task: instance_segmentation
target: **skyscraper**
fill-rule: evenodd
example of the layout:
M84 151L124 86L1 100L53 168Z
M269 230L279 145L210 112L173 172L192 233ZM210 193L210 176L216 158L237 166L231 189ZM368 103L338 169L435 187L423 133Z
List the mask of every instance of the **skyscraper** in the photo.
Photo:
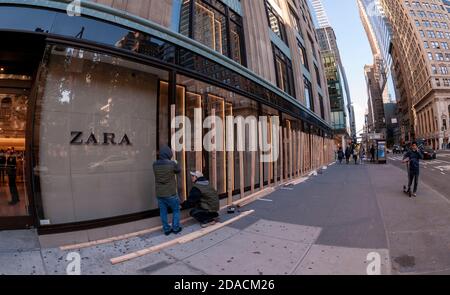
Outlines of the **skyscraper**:
M392 29L392 43L391 50L395 82L401 96L399 106L400 110L405 116L403 120L403 135L406 140L419 139L424 139L427 144L437 149L449 143L448 121L450 114L450 46L450 23L449 2L441 0L425 1L420 0L414 1L406 1L380 0L381 6Z
M315 12L318 27L316 30L320 49L324 63L325 71L327 78L332 116L332 124L335 130L339 133L347 133L352 139L356 139L356 126L350 91L346 74L342 61L335 32L329 22L325 9L321 0L312 0L311 2Z
M311 0L312 5L314 9L317 19L319 27L320 28L330 27L330 25L326 11L321 0Z
M388 62L382 53L384 47L380 37L380 22L376 22L381 13L377 0L357 0L362 23L367 35L373 56L373 65L366 65L364 69L367 87L368 103L368 121L367 131L370 133L380 133L386 136L386 123L384 115L383 96L387 84L388 66Z

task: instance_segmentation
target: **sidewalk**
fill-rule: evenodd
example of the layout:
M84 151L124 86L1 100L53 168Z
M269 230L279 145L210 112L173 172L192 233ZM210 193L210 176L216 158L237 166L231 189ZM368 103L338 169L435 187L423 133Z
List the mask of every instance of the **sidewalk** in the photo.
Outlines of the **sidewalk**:
M381 270L383 274L430 273L450 273L450 205L445 198L422 184L419 199L409 199L401 191L406 178L405 172L390 165L333 165L320 174L294 187L282 188L263 199L246 206L243 210L255 209L255 213L246 218L197 240L113 266L108 259L167 241L175 236L166 237L158 233L100 246L80 250L82 261L81 274L170 274L177 275L200 274L348 274L367 274L367 255L374 251L381 256ZM58 249L40 249L32 232L0 232L0 274L66 274L68 252L63 252ZM191 224L184 228L184 234L200 229L199 225ZM235 215L223 215L223 221Z

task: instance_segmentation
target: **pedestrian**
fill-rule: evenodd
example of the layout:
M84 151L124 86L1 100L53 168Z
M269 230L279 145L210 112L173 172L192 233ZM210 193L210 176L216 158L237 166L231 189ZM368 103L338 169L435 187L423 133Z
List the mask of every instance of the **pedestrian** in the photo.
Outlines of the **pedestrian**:
M210 184L207 178L203 176L202 172L196 171L190 173L193 186L190 192L187 200L182 204L182 208L185 209L194 208L190 211L190 215L199 222L203 228L210 226L215 224L217 219L219 215L220 205L219 197L217 192Z
M345 155L344 154L342 147L339 147L339 149L337 153L338 155L339 164L342 164L342 162L344 158Z
M371 158L371 162L374 163L375 161L375 147L373 144L370 149Z
M352 148L349 146L347 146L345 152L346 164L349 164L350 162L350 158L352 154Z
M408 188L407 193L411 193L411 187L414 181L413 195L415 197L417 197L417 193L418 185L420 170L420 160L423 159L423 154L418 148L417 142L413 142L410 150L404 155L403 162L409 164L409 169L408 173L409 175Z
M8 152L8 156L6 162L6 167L8 178L8 183L11 196L11 200L9 203L9 205L13 206L19 203L20 201L16 183L17 167L17 161L16 156L14 150L9 150Z
M353 151L353 159L356 166L358 163L358 153L357 146L354 146Z
M155 177L156 196L158 201L160 212L160 216L163 227L164 234L168 235L171 233L177 234L181 232L182 228L180 225L180 202L177 190L177 186L176 177L181 171L177 162L172 160L173 154L171 148L167 146L163 146L160 150L159 159L153 163L153 169ZM172 226L169 225L168 218L168 211L169 207L173 213Z

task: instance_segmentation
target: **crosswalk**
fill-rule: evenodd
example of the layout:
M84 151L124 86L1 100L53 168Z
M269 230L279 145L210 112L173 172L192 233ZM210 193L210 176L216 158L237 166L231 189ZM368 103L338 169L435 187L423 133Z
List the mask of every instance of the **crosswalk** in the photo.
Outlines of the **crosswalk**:
M445 175L450 172L450 157L445 157L445 160L441 158L446 154L443 155L439 155L439 158L434 160L425 160L420 162L420 165L426 169L430 169L433 171L435 170L440 172L441 174ZM388 157L389 160L395 162L402 162L403 160L403 156L401 155L396 156L392 155Z

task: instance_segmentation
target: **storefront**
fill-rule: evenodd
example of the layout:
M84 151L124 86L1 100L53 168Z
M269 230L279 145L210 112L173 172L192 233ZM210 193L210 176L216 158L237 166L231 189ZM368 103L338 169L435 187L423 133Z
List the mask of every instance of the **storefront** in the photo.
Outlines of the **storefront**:
M195 109L201 109L201 118L234 116L279 118L281 128L279 134L269 133L265 141L274 142L274 138L281 138L281 156L268 163L259 163L263 152L206 151L182 150L175 155L183 170L179 182L180 197L185 199L190 186L187 175L190 170L201 170L208 176L223 198L231 199L236 195L242 196L284 179L299 177L303 173L333 160L333 152L330 128L321 119L298 104L285 98L273 87L266 87L248 73L235 71L201 52L172 42L174 37L161 32L158 38L151 34L118 24L84 16L73 18L56 8L6 5L0 3L1 72L0 80L0 229L37 227L40 233L61 232L120 223L158 215L152 165L157 156L159 146L170 143L173 130L169 124L175 115L194 119ZM225 137L226 130L222 130L216 137ZM248 127L242 137L247 138ZM202 129L203 137L208 130Z

